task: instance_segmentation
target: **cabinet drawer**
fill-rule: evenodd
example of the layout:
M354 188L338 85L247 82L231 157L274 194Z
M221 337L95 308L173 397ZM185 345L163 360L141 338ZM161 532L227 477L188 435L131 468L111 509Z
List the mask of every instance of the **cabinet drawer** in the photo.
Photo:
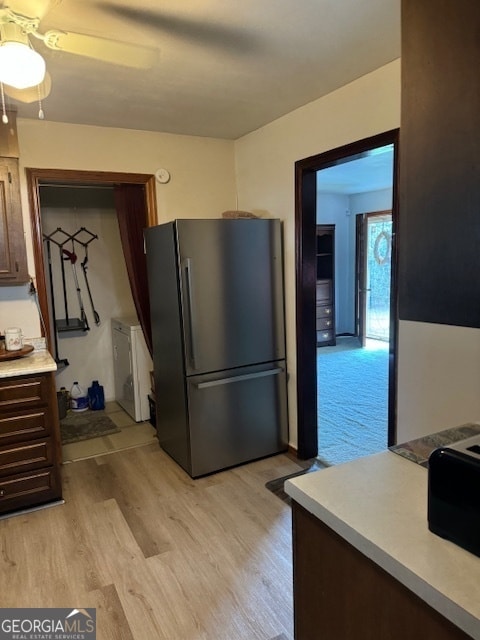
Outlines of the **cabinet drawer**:
M316 298L317 302L331 302L332 298L332 280L318 280L316 286Z
M328 317L323 317L325 318L317 318L316 327L317 331L321 331L322 332L329 329L332 329L333 325L333 319Z
M51 468L14 475L6 478L0 478L0 512L4 513L20 507L25 508L55 499L61 498L60 481L59 473L57 469Z
M0 381L0 413L7 411L17 411L23 407L36 406L42 406L48 404L49 396L49 378L46 376L31 376L5 379Z
M50 438L13 446L4 446L0 447L0 476L4 476L10 474L37 468L49 466L53 464L53 449Z
M316 318L325 318L332 317L333 315L333 307L330 305L317 305L316 310Z
M317 344L323 343L324 342L328 342L332 341L333 337L333 332L330 330L325 330L321 331L317 331Z
M20 412L14 415L10 414L5 416L0 411L0 444L7 442L14 442L29 439L43 437L49 434L51 429L51 424L53 420L50 409L46 407L33 410Z

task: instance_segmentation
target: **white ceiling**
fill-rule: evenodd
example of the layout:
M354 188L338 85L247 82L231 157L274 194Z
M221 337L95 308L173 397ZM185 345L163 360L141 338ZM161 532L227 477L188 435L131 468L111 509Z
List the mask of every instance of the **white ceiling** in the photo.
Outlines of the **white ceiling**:
M394 159L393 154L393 145L388 145L352 158L348 158L337 164L317 172L317 193L328 193L350 195L392 188L393 182Z
M57 6L55 0L40 25L41 32L51 29L69 30L154 47L160 53L152 69L140 71L46 48L40 40L32 39L34 47L45 57L52 80L52 92L42 105L47 120L235 139L399 57L400 53L400 0L201 0L142 0L126 1L62 0ZM16 103L19 117L37 117L38 105ZM49 0L5 0L0 6L14 5L16 10L26 4L44 4Z

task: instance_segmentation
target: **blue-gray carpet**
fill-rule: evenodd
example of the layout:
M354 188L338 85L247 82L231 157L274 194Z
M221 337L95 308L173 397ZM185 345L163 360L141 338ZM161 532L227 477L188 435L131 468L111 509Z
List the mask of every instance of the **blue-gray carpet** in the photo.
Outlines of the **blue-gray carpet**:
M323 347L317 349L319 452L318 459L329 465L344 463L359 457L378 452L387 448L388 375L388 344L370 340L368 347L360 348L355 338L338 338L338 347Z

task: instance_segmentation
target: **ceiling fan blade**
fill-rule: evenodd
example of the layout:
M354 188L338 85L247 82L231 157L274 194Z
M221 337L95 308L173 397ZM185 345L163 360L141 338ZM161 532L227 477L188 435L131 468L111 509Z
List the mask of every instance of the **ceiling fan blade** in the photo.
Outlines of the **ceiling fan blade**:
M46 46L52 49L83 56L111 63L139 69L147 69L152 67L158 56L158 50L133 44L76 33L51 30L46 32L42 38Z
M51 88L51 77L47 71L43 81L40 85L23 89L17 89L8 85L4 85L4 91L6 95L20 102L27 103L37 102L46 98L50 94Z
M223 48L234 48L241 51L251 51L257 47L259 43L253 35L230 25L219 25L186 17L163 14L156 10L145 9L119 5L112 2L97 3L98 9L113 16L125 19L141 27L161 30L174 36L181 37L202 45Z

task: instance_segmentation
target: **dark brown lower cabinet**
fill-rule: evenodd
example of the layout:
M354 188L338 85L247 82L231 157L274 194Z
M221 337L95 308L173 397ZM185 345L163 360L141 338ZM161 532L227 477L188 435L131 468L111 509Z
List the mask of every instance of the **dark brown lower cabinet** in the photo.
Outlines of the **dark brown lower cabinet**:
M0 514L27 508L61 499L61 489L60 468L61 460L58 412L53 372L46 372L30 375L18 376L0 379Z
M471 638L449 621L297 503L293 502L294 615L295 621L295 640L471 640Z

